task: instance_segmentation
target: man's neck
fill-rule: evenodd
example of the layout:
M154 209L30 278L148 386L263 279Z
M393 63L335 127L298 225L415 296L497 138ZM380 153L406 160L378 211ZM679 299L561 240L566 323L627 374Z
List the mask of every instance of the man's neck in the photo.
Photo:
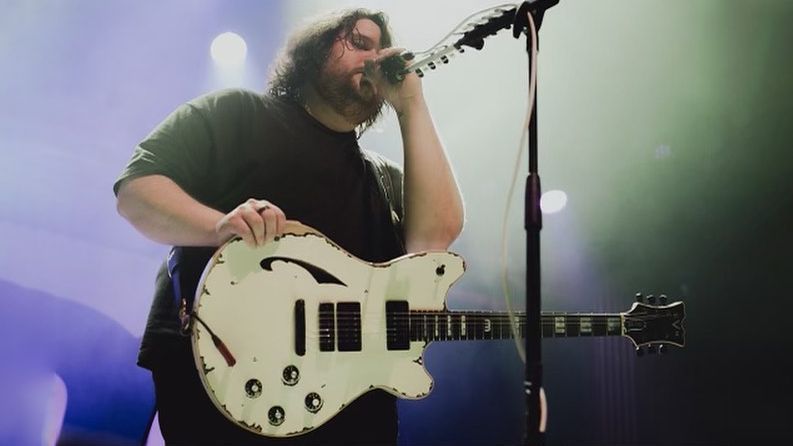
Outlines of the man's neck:
M304 107L308 113L323 125L334 131L341 132L351 132L358 126L352 123L330 106L316 91L313 86L306 86L304 93Z

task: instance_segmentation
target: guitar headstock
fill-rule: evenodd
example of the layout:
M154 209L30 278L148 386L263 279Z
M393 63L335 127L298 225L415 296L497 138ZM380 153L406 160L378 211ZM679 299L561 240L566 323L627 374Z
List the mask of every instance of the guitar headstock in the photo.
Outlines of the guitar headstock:
M639 355L644 353L644 346L649 353L662 352L668 344L680 347L685 347L685 330L683 326L683 321L685 317L685 305L680 300L666 305L666 295L659 296L661 305L655 305L656 298L652 295L647 296L646 303L644 298L641 294L637 294L637 300L627 312L620 314L623 318L623 335L631 339L635 346Z
M467 46L480 50L484 47L484 39L497 33L503 29L509 29L513 24L518 6L502 6L483 11L479 15L471 17L462 30L462 35L453 45L459 49L463 46Z
M451 58L465 51L464 46L481 50L484 45L484 39L497 33L501 30L511 28L518 5L502 5L480 11L468 17L443 39L428 50L417 53L405 53L401 55L403 60L399 62L403 65L384 69L387 74L392 72L394 81L400 81L407 72L414 72L421 78L429 70L434 70L440 66L448 64Z

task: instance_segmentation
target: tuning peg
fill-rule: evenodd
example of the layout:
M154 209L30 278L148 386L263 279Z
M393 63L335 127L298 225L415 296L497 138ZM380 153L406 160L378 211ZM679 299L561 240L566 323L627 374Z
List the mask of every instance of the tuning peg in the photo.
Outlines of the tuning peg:
M661 294L660 297L660 301L662 305L668 304L667 303L667 299L668 299L666 295L665 294Z
M640 357L644 356L645 352L643 347L639 347L636 349L636 353L638 357Z
M643 293L636 293L635 296L635 300L638 302L642 303L644 302L644 298L642 294Z
M648 295L647 298L647 302L651 304L655 304L656 298L654 295Z

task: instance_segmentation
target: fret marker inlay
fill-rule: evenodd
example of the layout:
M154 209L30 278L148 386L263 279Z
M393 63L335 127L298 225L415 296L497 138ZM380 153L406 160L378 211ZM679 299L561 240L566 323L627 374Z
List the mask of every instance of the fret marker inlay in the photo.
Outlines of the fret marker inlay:
M554 318L554 324L555 334L559 334L564 335L566 332L565 323L565 319L567 319L563 316L558 316Z

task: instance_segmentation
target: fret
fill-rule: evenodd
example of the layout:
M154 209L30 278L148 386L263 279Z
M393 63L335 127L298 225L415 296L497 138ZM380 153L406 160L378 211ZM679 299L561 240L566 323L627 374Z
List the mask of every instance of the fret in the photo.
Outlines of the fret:
M467 315L463 314L460 316L461 322L461 335L462 339L467 339L467 335L466 330L467 330L466 323L466 316Z
M434 332L433 340L437 340L439 339L438 320L438 316L436 313L433 318L434 323L433 324L433 334Z
M439 340L447 340L448 338L447 333L448 335L448 319L443 315L436 315L436 321L439 325L437 329L438 337L439 335Z
M550 321L548 317L543 317L541 322L542 332L542 337L547 338L554 337L555 330L555 326L552 319ZM523 339L523 334L521 330L521 336ZM525 325L524 323L520 326Z
M594 336L604 336L608 334L607 323L607 317L599 316L594 317L594 321L593 325L592 334Z
M451 330L451 339L457 340L461 340L460 333L461 329L460 316L459 314L449 314Z
M611 316L607 318L607 335L618 335L622 334L622 316Z
M566 331L566 336L571 337L575 337L579 336L580 332L580 315L570 315L566 317L565 329Z
M483 321L480 315L474 315L474 327L472 339L479 340L483 339L483 327L484 329Z

